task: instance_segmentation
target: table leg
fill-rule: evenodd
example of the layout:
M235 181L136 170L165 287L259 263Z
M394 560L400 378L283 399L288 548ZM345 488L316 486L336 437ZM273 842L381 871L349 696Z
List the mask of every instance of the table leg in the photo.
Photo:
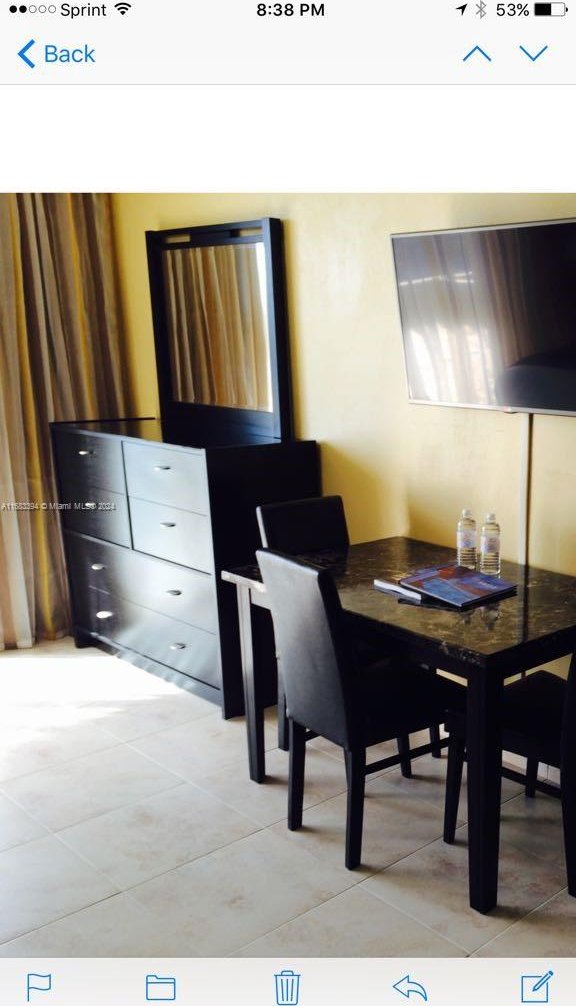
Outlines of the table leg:
M501 712L502 680L489 672L480 671L469 678L467 692L467 710L468 812L469 874L470 906L484 915L497 905L502 753L501 744Z
M258 687L255 674L255 660L253 644L252 606L249 587L237 583L237 593L239 620L241 657L249 762L249 774L251 780L260 783L264 782L265 778L264 717L264 708L258 700Z

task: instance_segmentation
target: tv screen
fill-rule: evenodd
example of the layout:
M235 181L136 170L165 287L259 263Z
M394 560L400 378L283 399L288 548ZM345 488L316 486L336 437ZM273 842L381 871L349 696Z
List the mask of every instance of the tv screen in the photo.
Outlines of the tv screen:
M576 220L474 229L396 235L392 237L410 401L508 410L576 414Z

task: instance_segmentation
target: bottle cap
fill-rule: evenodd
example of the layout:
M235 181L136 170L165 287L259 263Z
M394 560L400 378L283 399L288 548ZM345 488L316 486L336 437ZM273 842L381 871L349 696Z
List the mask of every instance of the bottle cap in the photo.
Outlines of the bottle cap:
M489 523L495 523L496 521L496 514L493 512L488 512L486 516L486 522Z
M471 518L472 516L472 511L469 509L466 508L462 509L461 514L462 518Z

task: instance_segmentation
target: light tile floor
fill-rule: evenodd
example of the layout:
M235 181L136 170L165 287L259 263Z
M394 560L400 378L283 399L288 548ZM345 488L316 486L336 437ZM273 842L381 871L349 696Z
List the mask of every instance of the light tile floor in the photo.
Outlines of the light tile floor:
M487 917L471 911L467 906L466 807L462 798L456 845L448 847L441 841L445 760L419 759L412 781L393 768L371 779L367 787L363 866L352 874L343 867L345 780L340 752L319 739L308 745L305 828L292 834L285 827L287 755L276 749L275 717L271 712L266 727L268 782L260 787L248 780L244 721L222 721L215 707L120 660L91 649L76 651L69 639L0 657L0 956L572 956L576 954L576 899L567 897L559 802L542 796L528 802L517 785L504 782L499 908Z

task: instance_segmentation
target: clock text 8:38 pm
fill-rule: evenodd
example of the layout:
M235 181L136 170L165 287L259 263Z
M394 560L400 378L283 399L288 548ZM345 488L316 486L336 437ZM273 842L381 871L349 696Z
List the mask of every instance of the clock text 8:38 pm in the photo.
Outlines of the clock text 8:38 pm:
M258 16L272 16L276 17L285 16L316 17L324 17L326 13L324 3L317 4L313 3L301 3L297 5L290 3L258 3L257 8L257 12Z

